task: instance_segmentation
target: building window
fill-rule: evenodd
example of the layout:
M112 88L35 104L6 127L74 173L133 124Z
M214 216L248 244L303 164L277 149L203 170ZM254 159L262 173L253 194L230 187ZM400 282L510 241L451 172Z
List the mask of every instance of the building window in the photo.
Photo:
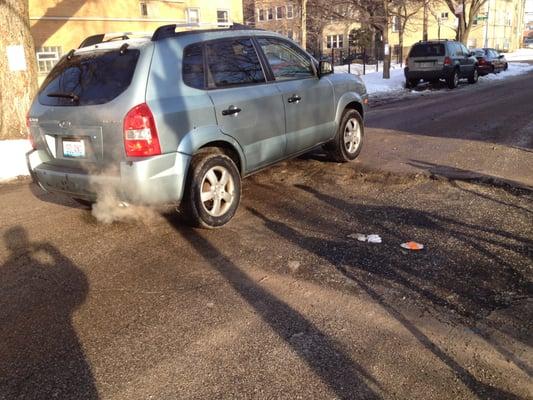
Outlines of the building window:
M38 68L38 73L49 73L56 63L57 63L61 56L61 46L47 46L37 49L36 53Z
M268 20L272 20L273 18L273 8L269 8L267 12L267 18Z
M188 8L187 11L187 22L191 24L195 24L200 22L199 11L199 9L197 8Z
M393 16L392 21L392 32L397 33L395 32L400 32L401 28L401 18L398 16Z
M291 19L295 16L294 15L293 5L287 5L286 8L286 17L287 19Z
M327 35L326 40L327 48L342 48L343 46L343 35Z
M227 10L219 10L221 9L217 10L217 23L220 25L227 25L229 22L229 11Z
M282 19L284 15L284 7L282 6L277 6L276 9L276 19Z
M140 5L141 16L143 17L147 17L148 15L148 8L147 3L141 2Z
M448 20L448 14L449 16L448 12L441 12L440 17L441 20Z
M258 17L258 21L265 21L265 10L263 9L258 9L257 12Z

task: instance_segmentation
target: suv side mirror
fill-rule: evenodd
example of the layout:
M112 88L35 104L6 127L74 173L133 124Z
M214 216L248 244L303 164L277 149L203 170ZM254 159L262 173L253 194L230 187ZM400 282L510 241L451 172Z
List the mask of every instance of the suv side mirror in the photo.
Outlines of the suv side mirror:
M331 74L334 72L333 67L331 63L327 61L320 61L318 67L318 77L320 78L325 75Z
M504 58L504 55L500 54L501 55L498 55L499 60L500 59Z

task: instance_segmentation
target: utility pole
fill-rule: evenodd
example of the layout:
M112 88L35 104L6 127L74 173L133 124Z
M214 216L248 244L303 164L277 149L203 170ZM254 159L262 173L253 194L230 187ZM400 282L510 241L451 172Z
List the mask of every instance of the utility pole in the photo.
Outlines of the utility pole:
M305 51L306 48L307 36L307 1L309 0L301 0L301 45Z
M427 0L424 1L423 14L423 36L422 40L425 41L429 40L428 39L428 7Z
M489 47L488 42L489 26L489 22L490 4L490 0L488 0L487 3L487 8L485 24L484 43L484 47L487 48Z

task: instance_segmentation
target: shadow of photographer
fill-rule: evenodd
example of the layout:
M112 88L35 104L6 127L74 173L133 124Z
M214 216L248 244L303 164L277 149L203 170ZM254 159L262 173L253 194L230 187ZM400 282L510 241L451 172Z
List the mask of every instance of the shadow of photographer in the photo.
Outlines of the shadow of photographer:
M9 254L0 267L0 351L0 398L51 398L74 399L97 399L98 395L90 366L85 356L72 322L72 314L85 300L88 290L88 282L85 274L55 247L47 242L31 242L24 228L19 226L8 229L2 237Z

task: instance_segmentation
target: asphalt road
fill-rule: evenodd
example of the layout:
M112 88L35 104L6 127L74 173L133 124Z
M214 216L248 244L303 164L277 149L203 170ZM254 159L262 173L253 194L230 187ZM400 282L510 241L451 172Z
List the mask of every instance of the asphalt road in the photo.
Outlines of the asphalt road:
M375 108L369 115L368 147L362 161L343 165L325 162L319 153L282 163L244 181L241 208L229 226L215 231L191 230L175 214L131 207L123 220L108 225L97 221L89 211L66 199L43 193L26 181L0 187L0 399L213 399L240 398L279 399L532 399L532 306L533 212L532 192L457 180L437 180L424 176L389 172L390 162L377 158L374 163L384 169L369 173L365 167L382 129L399 130L398 125L378 128L379 115L411 107L418 99ZM381 234L381 244L362 243L349 236L355 233ZM399 244L413 239L427 246L422 252L407 252ZM454 95L456 104L470 92L458 90Z
M366 122L369 139L361 160L365 165L395 172L417 172L463 178L474 177L483 177L488 180L508 181L512 184L533 188L533 72L499 81L487 81L483 77L474 85L463 82L458 89L450 90L440 87L435 90L425 87L401 100L380 105L369 112Z

